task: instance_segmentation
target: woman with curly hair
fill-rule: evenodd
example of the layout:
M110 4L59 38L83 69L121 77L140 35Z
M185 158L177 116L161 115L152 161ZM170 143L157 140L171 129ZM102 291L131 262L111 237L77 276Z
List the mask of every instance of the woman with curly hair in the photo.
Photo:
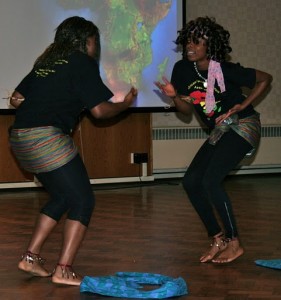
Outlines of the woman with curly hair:
M52 283L71 285L77 285L81 283L82 277L73 271L72 265L80 245L83 240L94 208L95 200L86 169L70 136L82 111L87 110L96 118L110 118L127 109L133 102L137 95L137 90L133 87L124 98L123 102L116 103L108 102L113 95L101 80L98 62L100 54L100 48L99 29L91 22L75 15L65 20L57 27L54 42L38 57L31 71L16 88L10 99L12 105L17 108L15 120L10 132L10 142L12 150L22 167L36 176L46 189L51 198L42 208L30 241L18 265L19 269L35 276L44 277L52 276ZM47 238L65 213L67 213L65 222L61 249L57 263L52 274L44 268L40 252Z
M229 44L230 33L218 24L214 18L200 17L189 22L178 33L176 44L182 46L183 58L175 64L170 82L163 76L163 82L155 83L161 91L172 99L177 110L182 113L187 115L191 113L193 108L203 122L210 130L210 135L200 148L187 170L183 179L183 185L193 206L204 224L208 234L213 240L208 250L200 257L200 262L229 263L242 255L244 251L239 241L237 227L230 200L223 187L223 180L236 165L247 155L253 154L259 142L261 128L259 114L254 109L252 104L259 96L263 94L270 84L272 76L264 72L251 68L246 68L237 63L227 62L228 55L232 50ZM247 96L242 93L241 87L248 87L251 91ZM217 214L221 220L216 219Z

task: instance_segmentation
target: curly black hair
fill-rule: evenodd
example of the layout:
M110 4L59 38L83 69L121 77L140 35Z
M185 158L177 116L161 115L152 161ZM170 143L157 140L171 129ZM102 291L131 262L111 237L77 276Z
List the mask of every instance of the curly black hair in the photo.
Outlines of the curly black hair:
M182 29L178 31L178 36L175 43L182 46L183 57L186 57L186 48L188 41L192 41L197 44L200 38L206 40L207 50L207 57L218 62L224 61L228 59L228 55L232 50L229 44L230 35L229 31L225 30L222 26L217 23L216 22L215 18L209 17L199 17L194 20L189 21Z
M34 64L35 67L53 67L57 60L65 59L72 53L78 50L84 52L82 53L87 53L87 48L86 46L87 38L95 36L96 46L96 55L95 59L98 61L100 57L100 36L98 27L94 23L83 18L78 16L74 16L64 20L56 29L56 33L55 35L54 42L48 46L46 50L37 58Z

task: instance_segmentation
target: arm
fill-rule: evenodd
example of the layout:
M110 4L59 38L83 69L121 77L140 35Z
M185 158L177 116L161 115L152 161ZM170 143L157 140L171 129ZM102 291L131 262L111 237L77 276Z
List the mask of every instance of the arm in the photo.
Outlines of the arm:
M257 70L256 71L256 84L254 88L253 88L248 96L241 104L237 104L227 112L227 113L220 116L216 119L216 123L218 124L230 116L245 109L246 107L252 103L261 95L262 95L269 86L272 80L272 76L270 74Z
M14 106L12 107L18 108L20 105L24 100L24 96L18 92L16 91L15 90L10 98L10 105Z
M159 82L160 81L155 82L155 85L159 88L161 92L170 97L173 101L177 110L182 113L186 115L189 115L192 111L192 105L190 101L190 97L185 96L177 94L177 93L174 87L168 80L166 77L163 77L163 83Z
M117 115L128 108L129 108L136 98L138 93L137 89L136 89L132 87L128 93L125 97L123 102L114 103L105 101L97 105L91 109L91 113L95 118L100 119L105 119L113 117Z

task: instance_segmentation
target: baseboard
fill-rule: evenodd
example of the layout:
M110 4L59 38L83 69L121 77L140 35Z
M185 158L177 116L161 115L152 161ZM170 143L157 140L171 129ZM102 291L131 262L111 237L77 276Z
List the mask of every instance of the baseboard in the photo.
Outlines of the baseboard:
M120 183L139 182L143 182L154 181L154 176L142 176L138 177L131 177L111 178L91 179L90 178L90 183L94 185L95 184L103 184ZM4 183L0 183L0 189L14 189L19 188L17 189L26 188L35 188L42 187L41 183L36 180L28 182L22 182Z
M230 172L230 175L238 175L257 174L264 174L277 173L281 173L281 165L253 165L251 166L241 166L237 168ZM179 178L183 177L186 170L187 169L160 169L158 170L154 170L153 175L155 179L158 179Z

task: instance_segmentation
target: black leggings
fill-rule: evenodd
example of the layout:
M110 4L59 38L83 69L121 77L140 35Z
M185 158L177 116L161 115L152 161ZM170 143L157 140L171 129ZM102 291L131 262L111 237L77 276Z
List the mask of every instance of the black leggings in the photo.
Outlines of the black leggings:
M84 164L79 155L78 155L65 165L53 171L36 174L36 176L43 185L51 197L51 198L41 210L41 213L46 215L57 221L59 221L63 214L67 212L68 213L67 218L81 222L83 225L88 226L94 208L95 202L94 194Z
M244 157L253 147L248 142L232 130L222 136L215 146L209 144L207 139L199 150L189 167L183 179L183 185L193 206L206 227L209 236L214 236L222 231L213 211L214 206L223 224L226 238L234 238L238 236L236 224L232 209L232 206L228 196L223 187L222 183L224 179L229 173Z

